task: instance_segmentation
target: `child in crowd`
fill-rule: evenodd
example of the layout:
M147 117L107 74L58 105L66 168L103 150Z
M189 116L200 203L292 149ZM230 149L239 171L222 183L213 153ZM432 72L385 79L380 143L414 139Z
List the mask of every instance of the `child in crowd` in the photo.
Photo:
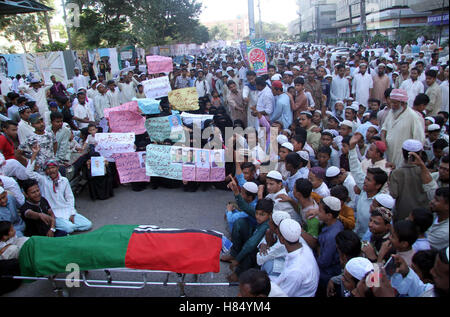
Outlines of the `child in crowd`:
M332 166L330 161L332 152L331 148L326 146L323 146L318 149L317 159L318 161L318 167L319 167L326 170L327 169Z
M325 172L326 172L323 168L319 167L313 167L310 171L308 177L309 181L312 183L313 188L313 192L317 193L320 197L324 198L330 196L330 191L328 187L325 183L324 181L325 177Z
M83 146L83 150L89 149L87 150L90 152L95 152L95 148L97 144L96 139L95 141L95 136L98 131L98 130L95 124L90 123L88 126L88 135Z
M397 255L400 255L406 262L410 267L412 264L412 258L415 253L412 247L418 238L419 234L418 230L416 226L412 221L406 220L402 220L395 223L394 224L392 233L390 237L390 242Z
M235 194L235 203L230 202L227 206L227 211L225 215L225 218L227 221L230 233L233 232L233 225L238 219L243 218L248 218L252 227L256 227L255 210L258 199L257 195L259 189L256 183L251 182L247 182L239 189L237 184L233 179L228 186Z
M219 96L218 92L215 89L212 93L212 96L211 105L217 108L221 107L222 105L222 101Z
M369 242L364 242L363 245L362 251L366 258L368 258L371 262L376 263L381 263L389 259L390 255L394 252L390 243L392 212L386 208L382 207L379 207L374 209L371 213L369 224L369 229L371 233L371 237Z
M353 230L355 227L355 217L354 210L347 205L347 203L349 200L349 195L348 191L346 187L342 185L334 186L330 191L330 195L337 198L341 201L342 207L340 211L338 219L342 222L345 230Z
M279 151L279 158L277 167L277 171L280 172L283 178L283 182L284 180L285 182L290 175L290 173L286 168L286 163L285 161L288 154L292 153L294 148L292 144L288 142L285 142L280 146Z
M28 239L28 237L17 237L15 228L10 222L6 221L0 221L0 260L18 259L20 250L23 245Z
M411 221L417 226L419 234L418 238L412 247L415 252L427 250L431 249L430 244L426 238L426 233L433 223L434 218L432 213L430 210L423 208L417 208L413 210L408 218Z
M20 213L26 224L24 235L29 237L32 236L42 236L53 237L64 236L68 234L60 230L56 230L55 225L56 221L55 216L47 200L42 196L37 181L29 179L23 182L22 186L26 198L26 202L19 210Z
M222 255L221 260L225 262L230 262L230 269L232 272L227 278L229 282L237 282L240 274L251 268L256 266L256 255L258 250L257 247L260 242L269 228L268 222L273 211L274 203L269 199L264 199L259 201L255 209L255 216L257 224L256 228L252 228L246 218L239 219L234 225L231 240L233 244L229 255Z

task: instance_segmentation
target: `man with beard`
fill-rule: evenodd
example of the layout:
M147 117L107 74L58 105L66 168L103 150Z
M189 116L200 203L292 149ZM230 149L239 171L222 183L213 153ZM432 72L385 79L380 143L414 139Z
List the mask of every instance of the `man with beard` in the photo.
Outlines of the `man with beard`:
M371 98L378 99L383 103L387 102L384 96L384 92L389 88L390 88L390 82L389 78L385 73L386 66L382 63L378 65L378 74L374 76L373 77L373 89L371 94Z
M387 155L388 161L399 167L403 164L404 160L402 150L402 146L405 141L410 139L414 139L424 144L425 140L425 134L419 116L411 108L407 106L408 96L407 91L400 89L396 89L391 92L390 97L391 110L388 114L383 125L381 135L382 141L386 143L387 147Z

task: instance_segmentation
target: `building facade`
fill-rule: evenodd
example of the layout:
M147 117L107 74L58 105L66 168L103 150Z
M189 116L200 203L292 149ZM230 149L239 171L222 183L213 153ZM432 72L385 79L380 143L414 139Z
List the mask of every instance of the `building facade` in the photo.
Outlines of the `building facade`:
M249 21L248 16L238 16L236 19L232 20L228 20L209 22L202 22L202 24L206 26L209 29L217 25L225 25L231 32L231 36L230 40L241 40L249 36Z
M434 14L438 15L437 11L440 11L443 6L447 8L447 18L448 16L448 0L365 0L366 14L366 27L368 36L373 36L376 34L381 34L394 41L398 30L408 28L415 28L430 25L429 18ZM335 27L339 38L348 38L356 36L362 31L361 24L361 14L360 9L361 0L341 0L337 2ZM447 19L447 29L448 31L448 17Z
M337 3L342 0L299 0L297 1L299 16L300 14L300 28L301 32L305 32L313 36L317 42L327 38L332 38L336 37L336 29L334 25L336 21L336 13Z

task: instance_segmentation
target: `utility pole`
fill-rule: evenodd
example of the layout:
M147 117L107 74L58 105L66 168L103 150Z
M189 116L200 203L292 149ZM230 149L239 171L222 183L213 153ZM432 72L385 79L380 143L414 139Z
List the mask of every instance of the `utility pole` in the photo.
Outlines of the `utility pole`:
M67 18L65 4L65 0L62 0L63 11L66 28L68 39L69 50L72 50L72 46L70 33L70 29L68 25L67 24Z
M360 23L361 27L360 27L362 34L363 39L363 43L365 43L367 38L367 34L366 15L366 0L360 0Z
M349 25L350 31L351 32L347 32L347 39L349 36L348 36L349 34L348 33L350 33L350 36L352 35L352 25L353 21L352 14L352 4L350 1L349 6Z
M262 38L263 36L262 18L261 15L261 7L260 0L258 0L259 17L259 29L260 29L259 31L260 35L259 33L259 38Z
M248 9L249 23L249 27L250 31L249 36L250 39L255 39L255 26L254 7L254 0L248 0Z
M319 44L321 40L320 23L320 8L318 3L316 1L316 26L315 24L316 30L316 43Z
M441 19L439 28L439 32L438 47L442 46L441 45L442 33L442 29L444 21L444 12L445 0L442 1L441 15Z

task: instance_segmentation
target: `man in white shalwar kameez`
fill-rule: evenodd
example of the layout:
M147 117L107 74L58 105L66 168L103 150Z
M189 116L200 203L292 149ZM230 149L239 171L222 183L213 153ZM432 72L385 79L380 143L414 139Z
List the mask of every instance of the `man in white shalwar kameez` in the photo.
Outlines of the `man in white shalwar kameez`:
M44 117L46 112L49 110L48 106L47 97L47 93L51 87L53 85L47 85L44 83L41 84L40 80L34 79L31 82L31 88L29 87L21 87L21 89L36 101L36 104L42 117Z
M364 63L360 65L360 69L359 73L355 74L352 84L352 93L355 97L355 100L360 104L364 105L368 109L368 101L372 93L373 85L373 80L371 75L367 73L367 64Z
M424 143L425 141L425 132L418 114L407 105L408 95L406 91L401 89L396 89L392 91L390 96L392 108L388 114L382 128L382 140L387 144L387 158L389 162L393 163L396 167L400 167L404 161L402 147L404 142L409 139L414 139Z

